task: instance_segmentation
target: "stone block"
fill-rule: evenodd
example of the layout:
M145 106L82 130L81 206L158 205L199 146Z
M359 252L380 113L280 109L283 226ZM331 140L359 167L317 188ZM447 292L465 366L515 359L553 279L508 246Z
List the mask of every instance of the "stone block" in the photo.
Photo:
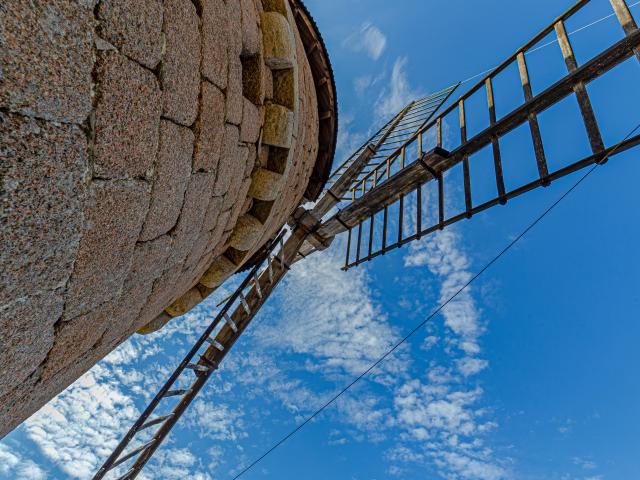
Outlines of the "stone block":
M263 228L263 224L256 218L249 214L245 214L239 218L229 239L229 245L238 250L243 251L249 251L257 242L261 236Z
M263 73L264 90L264 94L265 100L273 100L273 73L270 68L264 68Z
M159 150L155 165L151 201L142 232L140 236L140 240L149 240L157 237L167 232L174 227L178 219L191 173L194 136L192 131L188 128L179 126L169 121L163 120L160 126Z
M95 159L94 172L101 179L139 178L150 176L157 151L161 108L161 94L158 83L154 75L144 68L114 51L105 51L98 54L97 76L99 85L98 90L98 98L95 116Z
M125 55L151 69L156 67L162 56L162 39L163 6L161 0L138 0L134 2L127 0L103 0L98 4L97 17L99 21L98 32L100 36L114 45Z
M225 89L227 85L228 69L228 45L229 39L228 32L229 24L228 26L227 6L226 2L218 0L202 0L202 37L203 41L202 50L202 75L208 80L220 88Z
M209 232L215 229L218 223L218 221L222 212L223 197L212 197L207 208L207 212L206 212L202 227L202 232Z
M0 90L0 107L12 111L53 121L75 123L82 123L87 117L92 108L91 91L93 60L92 52L93 32L93 11L80 3L66 0L53 0L36 2L24 0L2 1L0 17L0 76L2 83Z
M7 393L29 377L45 359L54 342L54 325L61 315L63 307L63 299L60 292L53 291L22 297L0 306L0 372L0 397Z
M231 179L223 203L222 210L226 211L230 209L238 203L242 204L245 198L240 196L239 191L244 178L244 170L245 170L248 157L248 148L244 145L237 145L236 152L234 159L234 164L233 173L230 178Z
M222 148L213 194L215 196L221 196L226 194L233 180L234 176L243 175L244 169L244 165L238 161L237 155L239 136L239 131L237 127L228 123L225 127L225 131Z
M68 288L65 309L65 321L89 312L99 305L119 295L130 268L134 250L148 207L150 195L148 186L144 182L120 181L94 181L92 187L94 202L86 207L85 214L88 228L83 235Z
M243 96L242 64L240 58L235 56L229 58L228 82L226 92L226 121L239 126L242 120Z
M261 168L260 168L253 172L249 195L254 198L264 201L270 201L275 200L280 193L283 186L283 176L275 172Z
M240 133L240 141L242 142L254 144L258 141L262 122L261 117L261 110L246 98L243 98L243 108L242 121Z
M202 225L212 194L215 177L215 173L195 173L191 175L190 181L185 194L185 198L178 222L172 235L173 239L172 253L168 262L168 266L181 265L193 247L200 234Z
M195 306L202 301L202 296L199 290L194 287L189 290L169 306L165 308L165 312L171 316L174 317L180 316L192 309Z
M291 68L296 64L295 41L291 28L285 16L279 13L272 12L265 12L261 14L261 22L263 37L264 62L273 70Z
M242 12L240 0L226 0L227 6L227 16L229 40L228 44L230 60L240 57L242 53L243 43Z
M230 261L226 256L218 256L213 262L207 271L200 280L200 283L209 288L215 288L222 284L238 267Z
M189 0L165 0L164 21L163 29L166 39L166 49L160 71L160 76L163 89L163 115L187 127L196 120L200 83L200 44L199 19L194 4Z
M78 127L70 125L58 125L13 114L0 113L0 266L0 303L5 303L15 298L45 290L52 290L64 285L71 273L83 226L83 206L86 199L86 190L89 174L85 135Z
M214 85L204 80L202 87L201 110L199 122L197 124L197 135L193 168L194 171L214 172L217 168L220 156L221 148L223 142L225 122L225 98L222 92Z
M227 211L220 214L217 223L215 227L210 234L209 243L207 247L207 252L215 252L215 257L223 250L219 250L224 247L224 243L225 239L222 237L226 229L227 231L227 223L230 217L231 211Z
M242 55L257 55L261 50L261 35L258 23L259 19L254 0L240 0L241 9L242 33Z
M287 15L287 0L262 0L263 7L265 12L276 12L286 17Z
M242 71L242 89L244 97L248 98L254 105L261 105L264 103L266 90L265 81L266 77L265 70L271 71L264 63L260 54L249 56L245 56L241 57Z
M299 98L300 98L297 85L297 77L296 73L297 69L289 69L277 70L273 72L273 103L274 103L284 106L293 111L295 108Z
M54 344L47 357L41 379L47 379L75 362L98 343L109 325L110 315L105 315L104 310L111 310L111 305L106 303L89 313L68 321L62 321L57 323Z
M159 330L170 321L173 317L165 312L164 311L143 327L138 330L137 333L143 335L147 335L155 332Z
M292 141L294 118L294 113L285 107L276 104L268 103L265 109L265 118L263 128L263 143L283 148L290 148Z

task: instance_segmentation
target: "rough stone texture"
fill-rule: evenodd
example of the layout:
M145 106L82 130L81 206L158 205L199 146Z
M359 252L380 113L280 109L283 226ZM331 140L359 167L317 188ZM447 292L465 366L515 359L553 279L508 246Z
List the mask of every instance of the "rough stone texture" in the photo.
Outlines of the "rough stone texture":
M161 58L162 50L162 36L163 6L161 0L102 0L99 5L97 17L99 21L98 32L100 36L114 45L125 55L145 66L152 69L156 67Z
M191 309L196 305L202 301L202 296L200 292L197 288L192 288L184 294L177 300L165 309L165 312L173 317L182 315Z
M91 109L91 75L93 64L91 48L93 43L93 11L80 3L64 0L13 0L0 2L0 107L27 115L54 121L80 123L86 119Z
M154 170L154 178L151 201L142 232L140 236L140 240L149 240L167 232L174 227L180 214L191 171L194 137L193 132L187 128L179 126L171 122L162 120L160 129L159 151Z
M209 172L216 171L218 165L224 132L225 116L225 98L222 92L214 85L204 80L202 85L201 114L197 126L198 129L193 168L194 171L204 171Z
M261 50L261 32L259 26L259 20L258 13L255 8L254 0L240 0L241 9L242 35L242 55L257 55Z
M238 56L230 58L229 63L229 71L227 88L226 93L226 121L239 126L242 121L243 97L242 68L242 64Z
M119 294L130 267L134 248L145 217L149 201L149 194L147 185L137 182L110 182L94 182L93 189L95 204L89 204L85 214L89 227L82 238L67 292L64 318L69 320L88 312L104 302L110 300Z
M203 44L202 71L203 76L221 89L225 89L227 85L228 54L228 43L229 39L228 28L227 4L223 1L217 0L201 0L202 6L202 40Z
M239 138L239 132L237 126L226 124L225 131L220 161L218 166L216 182L213 193L216 197L226 194L234 178L243 173L244 169L244 164L240 165L236 158L237 149Z
M85 136L79 128L69 125L56 126L46 122L0 112L0 305L15 298L43 291L50 291L65 285L71 273L80 238L83 221L82 204L85 196L88 168Z
M256 241L259 239L263 229L263 224L253 216L247 214L240 217L230 238L229 239L229 244L236 249L242 251L248 251L254 246Z
M104 333L107 327L107 323L103 321L96 321L96 313L100 314L104 306L98 308L96 311L80 316L70 321L64 321L60 322L56 325L55 336L55 342L49 354L41 377L46 380L59 371L75 362L82 353L91 350L98 342ZM99 316L104 319L104 315Z
M163 312L150 322L146 325L138 330L137 333L143 335L147 335L159 330L170 321L173 317L163 311Z
M294 113L282 105L268 103L265 109L265 117L263 129L263 142L269 145L277 146L283 148L290 148L294 124Z
M263 34L263 43L265 63L273 70L288 68L292 68L296 62L295 53L295 41L291 31L291 28L285 16L279 13L273 12L264 12L261 16L261 22Z
M240 142L255 143L259 140L260 131L262 123L261 112L259 108L246 98L243 98L243 108L242 121L240 133Z
M192 27L199 21L190 2L165 2L170 14L162 23L167 34L166 51L152 43L158 18L145 17L137 27L132 12L154 5L153 0L140 0L122 16L108 16L105 8L129 8L128 3L103 0L101 22L95 24L105 39L94 37L96 53L85 56L88 75L94 62L94 112L89 115L92 98L89 88L63 91L88 103L79 120L90 119L80 128L0 113L3 186L2 241L20 250L2 258L5 249L0 249L3 294L14 288L0 308L17 312L24 291L29 311L5 316L26 319L15 332L30 332L31 326L48 324L49 336L28 334L35 353L18 384L6 385L0 393L0 436L49 400L135 331L158 328L169 319L161 312L181 297L183 311L208 295L281 227L301 200L316 158L318 127L315 87L299 38L295 36L298 62L288 70L271 71L265 64L260 2L233 0L200 0L194 2L202 16L200 30ZM264 123L265 95L292 115L289 149L261 144ZM161 121L164 98L156 75L172 66L180 73L171 82L177 115L166 111ZM84 72L78 59L77 69L42 72L64 79L64 85L80 85ZM28 8L52 11L71 0L33 1ZM271 9L287 16L289 25L295 25L286 2L268 2ZM61 39L68 44L84 32L81 14L71 20L80 26ZM29 99L47 95L49 85L30 84ZM265 168L279 174L259 184L253 168ZM55 306L38 309L38 300L59 293ZM76 56L76 51L57 50L60 59ZM9 364L19 366L19 354L9 353ZM165 52L161 65L152 51ZM25 8L17 1L5 9ZM36 47L46 50L51 46L46 41ZM0 328L0 342L9 339ZM157 63L155 73L144 66ZM171 61L190 63L176 68ZM183 41L170 42L169 33ZM94 34L87 32L89 49ZM13 107L0 104L3 113ZM38 319L43 310L52 315ZM29 69L22 64L14 72ZM136 57L135 47L145 54Z
M194 4L189 0L165 0L164 24L163 29L166 39L166 50L161 66L160 75L163 91L163 115L177 122L189 126L196 120L200 82L200 48L199 19Z
M17 299L12 302L0 306L0 351L0 398L27 378L42 362L53 345L54 335L54 325L62 313L63 301L61 294L57 291L38 294Z
M97 106L95 116L95 175L104 178L137 178L149 176L158 149L158 132L160 120L160 92L157 80L152 73L116 52L109 51L99 53L97 75L99 81Z
M249 194L254 198L265 201L272 201L276 199L282 189L283 183L283 176L275 172L262 168L258 168L253 174Z
M244 145L237 145L234 156L230 158L234 159L233 172L227 193L224 199L222 210L226 211L238 203L242 204L245 198L239 195L244 175L244 167L247 161L248 155L248 148Z
M224 256L219 256L214 262L199 282L210 288L216 288L238 267Z
M172 252L169 261L169 265L177 265L182 263L193 246L199 235L201 226L203 222L212 194L213 186L215 179L213 173L196 173L191 175L189 185L185 194L185 198L181 214L173 234L173 239Z

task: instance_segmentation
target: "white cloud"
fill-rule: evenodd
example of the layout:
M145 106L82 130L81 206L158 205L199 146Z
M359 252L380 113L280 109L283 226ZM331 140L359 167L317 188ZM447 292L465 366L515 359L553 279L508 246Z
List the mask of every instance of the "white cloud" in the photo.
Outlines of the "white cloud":
M39 467L36 463L29 459L24 458L21 454L11 450L7 445L0 444L0 476L17 480L43 480L47 478L46 472Z
M201 438L209 438L215 440L237 442L240 438L244 438L248 435L244 430L244 424L243 420L244 412L240 409L233 409L226 405L213 405L202 399L197 399L187 412L185 421L188 427L196 430Z
M412 88L407 77L406 68L409 59L406 56L397 58L393 67L389 85L381 91L374 109L377 116L382 120L386 120L397 113L411 101L424 96L417 90Z
M372 301L366 269L360 268L344 272L340 269L343 264L344 239L338 239L330 249L321 255L314 255L294 266L283 287L278 293L281 313L276 322L261 330L260 341L267 347L310 356L306 369L310 371L317 371L329 377L360 374L389 349L398 336L379 307ZM373 376L382 380L381 373L402 372L406 367L396 356L381 365L379 370L373 372Z
M387 41L386 37L379 28L369 22L364 22L360 27L360 28L347 37L343 42L343 46L347 47L356 52L364 52L371 58L375 60L379 59L385 49Z

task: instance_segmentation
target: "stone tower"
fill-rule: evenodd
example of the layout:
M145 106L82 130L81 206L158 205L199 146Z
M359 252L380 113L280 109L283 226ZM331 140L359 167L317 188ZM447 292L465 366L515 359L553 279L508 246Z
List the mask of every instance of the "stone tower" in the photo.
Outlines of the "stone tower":
M335 148L337 121L335 86L326 50L314 22L298 0L15 0L0 3L0 436L7 433L135 332L148 333L195 306L231 275L258 258L264 244L278 232L298 205L317 197L328 176Z

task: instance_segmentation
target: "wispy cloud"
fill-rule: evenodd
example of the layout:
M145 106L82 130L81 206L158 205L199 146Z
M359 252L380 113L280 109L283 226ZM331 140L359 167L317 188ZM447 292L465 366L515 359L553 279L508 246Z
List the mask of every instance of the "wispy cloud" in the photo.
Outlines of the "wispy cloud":
M355 31L346 38L345 38L342 45L356 52L364 52L371 58L375 60L379 59L385 49L387 41L386 37L379 28L369 22L364 22L359 29Z
M383 121L396 114L411 101L423 96L419 89L415 89L410 85L407 74L406 69L408 62L408 58L404 56L396 59L393 66L390 80L388 86L382 90L377 100L374 110L379 119Z
M47 478L46 472L30 459L24 458L21 454L16 451L12 451L7 445L0 444L0 476L4 478L10 478L16 480L43 480Z

